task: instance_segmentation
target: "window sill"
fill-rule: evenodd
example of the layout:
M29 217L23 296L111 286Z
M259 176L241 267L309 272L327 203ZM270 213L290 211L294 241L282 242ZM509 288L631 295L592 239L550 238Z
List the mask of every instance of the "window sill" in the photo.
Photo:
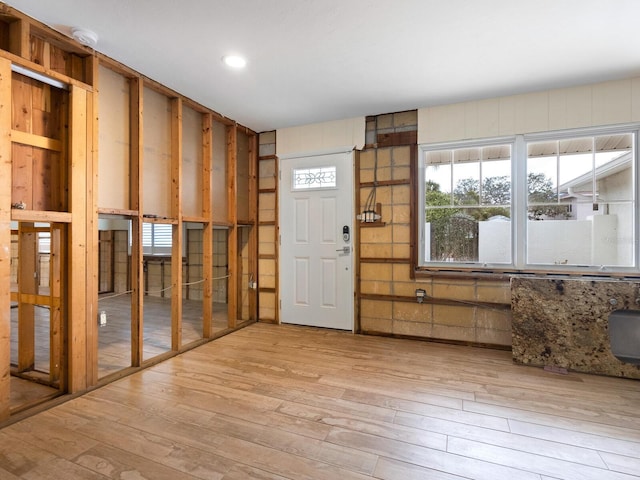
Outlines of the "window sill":
M509 269L479 270L472 267L466 268L453 268L449 269L440 267L415 267L414 272L416 279L424 279L437 277L442 278L488 279L489 280L507 280L515 276L545 276L557 278L577 278L600 279L618 279L623 280L632 279L636 280L640 278L640 272L615 272L581 271L575 270L553 271L541 269L535 269L519 270Z

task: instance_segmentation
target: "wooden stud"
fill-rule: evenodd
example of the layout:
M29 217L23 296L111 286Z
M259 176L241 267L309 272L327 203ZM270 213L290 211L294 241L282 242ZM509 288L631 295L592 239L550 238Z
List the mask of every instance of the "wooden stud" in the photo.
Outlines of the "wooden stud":
M95 385L98 381L98 343L99 339L98 324L98 295L99 249L97 205L98 199L97 191L98 179L98 140L99 136L98 129L98 87L96 82L93 93L88 93L87 110L87 195L86 199L87 211L86 236L88 245L86 263L87 267L86 278L88 306L88 319L87 334L88 338L87 347L88 385ZM91 64L95 70L93 78L97 83L98 77L98 65L97 62Z
M143 80L134 76L130 81L130 209L137 212L132 219L131 279L132 300L131 313L131 363L132 367L138 367L142 364L143 354L143 310L144 286L143 255L142 239L143 219L142 215L143 161Z
M87 173L87 91L78 87L71 86L70 145L70 198L72 221L69 243L69 280L68 284L69 314L68 318L69 334L68 342L69 353L68 392L73 393L87 389L87 322L91 320L87 311L86 266L87 242L86 231L87 213L86 209Z
M63 357L63 339L62 310L61 300L63 288L62 281L62 269L63 243L62 226L58 225L52 224L50 230L51 234L50 249L50 277L49 281L50 287L50 367L49 374L50 382L55 385L60 383L62 373Z
M33 224L21 222L19 226L18 233L19 268L18 277L18 294L37 295L39 280L37 276L38 264L38 234L35 230ZM21 300L18 306L18 372L24 372L33 370L35 366L35 305L31 302L25 302Z
M258 263L257 259L258 249L258 228L257 226L258 218L258 140L257 135L251 135L249 138L249 219L252 224L249 233L249 256L248 260L250 276L254 282L258 282ZM249 288L249 319L256 321L258 316L258 298L257 289Z
M276 324L280 323L279 315L281 311L279 307L280 303L279 294L280 290L279 283L280 276L279 275L280 264L279 259L279 241L280 235L279 230L280 226L279 215L279 191L279 159L275 156L275 167L274 171L276 196L275 203L275 242L276 244L274 249L275 253L275 286L276 284L275 293L275 317L274 319ZM277 140L277 132L276 134L276 142Z
M11 65L9 61L0 58L0 245L4 248L0 248L0 421L8 419L10 410L10 302L10 268L11 254L10 250L11 240L11 184L12 174L11 153L12 149L10 136L11 128L11 88L12 82Z
M202 214L205 219L203 235L203 338L211 338L213 330L213 238L211 186L212 184L211 174L213 169L212 164L213 141L212 128L212 115L205 112L202 116L202 160L203 170L202 172L203 178Z
M227 191L228 219L231 224L228 234L228 289L227 293L228 303L228 327L235 328L237 324L239 303L238 298L239 293L238 284L239 271L238 264L238 245L239 235L237 223L237 134L235 126L229 126L226 128L227 136Z
M171 313L172 323L171 327L172 335L172 351L180 350L182 339L182 262L183 240L184 242L182 215L182 197L181 193L182 185L182 116L183 106L180 98L176 98L171 101L171 168L172 172L171 185L171 217L178 222L172 226L172 255L171 282L172 286L171 295L172 315Z
M354 282L355 289L354 306L354 333L361 333L361 322L360 309L361 297L360 299L361 290L360 286L361 280L360 237L361 239L361 222L356 220L355 227L355 237L353 242L354 246L355 275ZM361 184L359 180L361 164L360 151L355 151L355 174L356 178L354 196L355 194L355 211L359 213L363 210L360 203L361 196L360 192L361 188Z
M410 279L415 281L416 268L418 264L418 252L417 248L418 226L418 222L420 218L424 218L424 212L419 213L417 207L420 203L418 201L419 190L417 176L415 175L411 175L411 182L410 186L411 190L410 205L411 218L410 223L410 256L412 267L410 270ZM410 172L417 172L418 152L418 145L412 145L410 152Z

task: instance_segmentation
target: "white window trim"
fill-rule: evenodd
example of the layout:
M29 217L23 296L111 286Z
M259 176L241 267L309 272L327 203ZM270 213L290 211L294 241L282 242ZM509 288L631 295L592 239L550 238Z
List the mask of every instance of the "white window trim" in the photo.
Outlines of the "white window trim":
M470 267L475 271L483 271L489 273L493 271L507 272L580 273L587 275L604 275L617 274L637 276L640 271L640 206L638 200L640 189L640 146L640 122L605 126L562 130L471 140L425 144L419 144L420 154L418 162L418 226L418 269L429 270L468 271ZM526 183L527 171L527 143L554 140L560 140L586 136L598 136L622 133L635 133L635 140L633 150L635 160L633 174L634 233L633 266L610 266L550 265L530 264L526 262L527 218L527 187ZM424 216L425 208L425 155L428 151L490 146L499 144L512 144L512 161L511 165L512 185L511 205L512 213L511 221L512 263L490 264L483 264L479 262L425 262L424 256L425 228Z
M496 137L488 139L481 139L476 141L468 140L457 142L449 142L420 145L420 157L418 163L418 178L421 180L418 182L419 206L418 218L419 246L418 267L427 267L444 268L451 270L474 267L492 270L495 269L505 269L514 268L513 264L502 263L500 264L482 264L478 262L425 262L424 254L425 250L424 242L426 237L424 217L425 207L425 170L426 168L424 160L425 154L430 151L458 149L475 147L479 148L483 147L510 144L512 149L511 175L514 179L514 152L516 145L514 136ZM513 201L514 191L512 187L511 203L512 217L514 212ZM514 237L513 226L512 224L512 243Z

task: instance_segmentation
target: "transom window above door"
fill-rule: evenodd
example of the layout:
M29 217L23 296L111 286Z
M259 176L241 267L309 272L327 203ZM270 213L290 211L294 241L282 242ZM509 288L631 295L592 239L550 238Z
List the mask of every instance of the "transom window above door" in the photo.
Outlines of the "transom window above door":
M337 182L336 166L322 166L324 167L293 169L292 174L292 189L295 190L322 189L329 188L336 188Z

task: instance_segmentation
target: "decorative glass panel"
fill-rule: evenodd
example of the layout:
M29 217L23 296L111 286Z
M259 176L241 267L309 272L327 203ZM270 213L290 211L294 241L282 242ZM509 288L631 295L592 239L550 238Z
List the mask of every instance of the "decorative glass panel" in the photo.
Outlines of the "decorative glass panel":
M329 166L327 167L310 168L298 169L294 169L292 176L293 190L327 188L336 188L336 166Z

